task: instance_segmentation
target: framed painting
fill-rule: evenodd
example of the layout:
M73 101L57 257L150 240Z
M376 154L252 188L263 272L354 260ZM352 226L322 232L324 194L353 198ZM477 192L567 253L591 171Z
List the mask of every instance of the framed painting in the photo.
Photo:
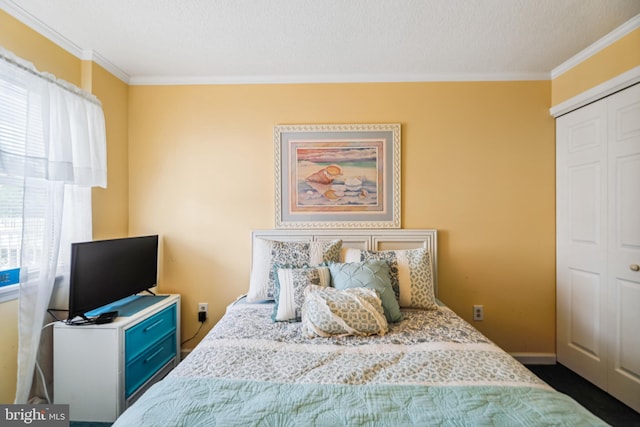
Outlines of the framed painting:
M400 228L400 168L401 124L344 124L340 125L283 125L274 127L276 200L276 228Z

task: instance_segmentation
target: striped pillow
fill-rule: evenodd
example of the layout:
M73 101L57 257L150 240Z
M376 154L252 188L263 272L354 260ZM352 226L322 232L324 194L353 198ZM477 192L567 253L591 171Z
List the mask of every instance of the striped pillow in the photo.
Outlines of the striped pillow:
M272 320L276 322L281 321L297 322L301 320L301 311L304 300L304 291L308 285L313 285L324 287L330 286L330 272L328 267L288 268L280 266L276 266L276 274L275 303L272 315Z

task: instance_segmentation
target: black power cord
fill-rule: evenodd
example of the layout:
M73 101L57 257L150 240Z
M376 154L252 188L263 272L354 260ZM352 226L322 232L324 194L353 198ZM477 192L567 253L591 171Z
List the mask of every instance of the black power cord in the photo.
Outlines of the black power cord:
M181 342L181 345L183 345L197 336L201 330L206 320L206 313L204 312L199 312L198 315L198 319L200 323L200 325L198 329L194 335L187 339Z

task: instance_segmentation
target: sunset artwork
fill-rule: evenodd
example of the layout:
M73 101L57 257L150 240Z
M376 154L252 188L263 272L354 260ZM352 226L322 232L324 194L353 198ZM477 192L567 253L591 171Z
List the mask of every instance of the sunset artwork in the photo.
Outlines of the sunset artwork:
M292 212L358 212L383 210L381 205L383 185L384 140L366 140L308 141L291 141L291 174L292 190L290 205Z

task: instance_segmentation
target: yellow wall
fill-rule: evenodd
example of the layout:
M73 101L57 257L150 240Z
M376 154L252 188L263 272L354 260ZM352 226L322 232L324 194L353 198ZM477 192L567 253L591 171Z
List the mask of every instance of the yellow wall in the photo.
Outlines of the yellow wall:
M97 65L90 63L88 73L86 66L79 59L0 10L0 45L34 64L37 69L51 73L78 86L91 88L102 102L106 120L108 167L108 190L99 189L93 190L93 216L94 238L106 237L127 236L128 230L128 86ZM3 326L0 336L0 404L14 402L17 366L17 300L0 304L0 321Z
M129 185L128 135L129 129L128 106L129 86L97 64L92 63L92 85L91 92L101 100L105 117L107 141L107 158L108 180L106 189L94 188L92 192L93 224L93 235L94 239L121 237L128 235Z
M552 80L552 106L557 105L581 93L640 65L640 27L604 49Z
M2 10L0 10L0 46L33 63L37 69L49 72L60 78L79 86L81 85L81 71L79 59L23 24Z
M17 365L18 333L17 327L18 307L18 300L14 300L0 303L0 321L3 326L0 336L0 404L13 403L15 396L16 387Z
M509 352L554 352L555 329L554 144L554 123L548 112L550 104L550 81L514 82L199 86L136 86L130 88L130 230L134 233L160 232L164 240L160 291L183 294L183 337L191 336L197 328L196 303L209 302L213 322L219 318L227 304L248 288L251 229L274 226L273 125L278 124L323 123L402 123L402 227L407 228L435 228L439 230L440 259L439 266L441 298L468 320L473 304L485 304L485 322L475 324Z

